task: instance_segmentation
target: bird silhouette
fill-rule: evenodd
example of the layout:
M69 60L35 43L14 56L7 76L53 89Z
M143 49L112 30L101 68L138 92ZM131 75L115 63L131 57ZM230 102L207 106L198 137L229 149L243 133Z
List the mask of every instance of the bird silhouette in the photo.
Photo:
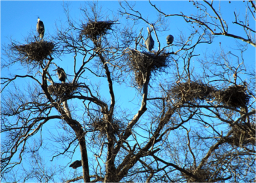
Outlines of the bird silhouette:
M151 51L153 49L154 45L154 41L151 35L151 32L147 26L148 34L148 36L145 42L146 48L149 50L147 51Z
M171 35L168 35L166 38L167 44L169 45L173 43L174 39L175 38Z
M71 168L75 169L82 166L81 161L82 160L77 160L72 163L71 164L69 167L73 167Z
M45 30L44 28L44 24L43 23L40 19L38 16L38 19L36 28L40 38L43 39Z
M58 67L56 70L53 71L57 71L57 73L59 80L63 83L65 83L67 77L65 72L63 68Z

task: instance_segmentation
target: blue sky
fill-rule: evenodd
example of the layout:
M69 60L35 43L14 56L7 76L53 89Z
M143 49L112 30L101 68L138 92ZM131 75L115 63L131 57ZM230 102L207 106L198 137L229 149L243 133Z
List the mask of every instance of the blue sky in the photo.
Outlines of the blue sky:
M45 36L50 33L52 33L55 29L55 23L63 19L65 15L63 9L63 4L66 3L70 5L70 14L74 17L81 18L81 14L78 9L84 4L82 1L68 1L70 2L64 1L50 1L52 2L46 1L2 1L2 7L1 14L2 18L1 22L2 26L2 33L1 37L3 42L6 42L5 38L11 36L17 39L21 39L23 35L26 36L28 32L33 28L35 32L35 27L37 20L38 15L44 23L46 28ZM104 8L105 12L107 8L112 11L119 8L118 1L110 1L106 2L101 0L100 3ZM144 4L146 2L139 2L139 4L142 3Z
M44 1L1 1L1 24L2 28L1 39L2 43L8 42L10 36L16 40L21 41L32 31L36 34L35 26L36 28L37 17L40 17L44 24L46 29L45 36L53 34L56 29L55 24L65 19L66 21L65 16L63 8L63 3L70 5L70 13L72 17L81 18L81 14L79 9L84 3L81 1ZM182 9L186 8L186 12L188 12L190 4L186 2L181 1L170 6L168 1L162 2L154 2L159 5L163 11L168 12L169 10L173 11L170 13L179 13ZM147 1L140 1L136 3L136 7L145 15L150 18L155 17L155 13L150 6ZM118 1L100 1L100 4L107 13L117 10L119 7ZM178 29L179 22L174 22L176 23L171 23L170 29ZM185 6L180 4L187 4Z

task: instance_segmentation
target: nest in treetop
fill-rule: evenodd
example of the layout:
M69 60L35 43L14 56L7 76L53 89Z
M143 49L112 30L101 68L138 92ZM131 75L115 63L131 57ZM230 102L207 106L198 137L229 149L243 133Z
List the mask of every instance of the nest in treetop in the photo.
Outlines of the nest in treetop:
M141 86L139 87L143 86L143 75L141 71L135 71L135 80L138 86Z
M48 86L48 90L49 94L57 96L65 96L65 95L67 96L74 92L78 87L78 84L68 83L56 83L53 85Z
M47 58L53 51L54 45L52 42L43 41L40 41L36 42L32 42L28 44L22 45L14 45L12 48L13 50L18 52L23 59L19 59L29 64L34 64L39 62Z
M99 37L106 34L108 30L112 30L111 27L114 23L113 21L96 21L94 22L90 21L89 23L85 24L82 26L82 30L80 34L80 36L84 35L88 38L89 38L93 40L97 40L98 38Z
M241 85L232 85L234 86L230 86L226 89L221 91L217 91L215 94L215 96L216 100L225 105L232 107L244 107L248 104L250 96L246 94L246 87Z
M204 100L212 97L212 94L215 90L215 88L206 84L199 82L192 82L186 81L188 82L180 83L179 83L171 88L169 91L169 95L175 99L178 99L183 101L184 102L193 102L197 100Z
M241 146L249 144L255 145L255 126L256 128L255 123L250 124L248 123L244 123L242 124L236 125L232 127L232 135L226 139L227 143L229 143L229 144L241 147Z
M99 131L101 135L101 136L105 136L106 134L107 129L106 128L107 126L106 125L108 122L103 119L97 119L95 120L94 120L92 124L91 124L94 130L95 131ZM113 134L118 134L124 127L122 123L121 122L121 121L114 119L112 123L108 123L110 124L109 127L110 125L110 130L112 133Z
M129 56L129 64L132 70L137 71L143 72L144 73L148 71L154 71L167 67L167 61L169 54L164 52L161 52L161 53L157 55L156 52L150 53L145 52L141 52L137 50L129 50L128 54Z
M162 52L160 54L156 54L156 52L150 53L145 52L141 52L137 50L129 50L128 53L128 57L129 63L128 61L129 66L135 73L135 80L138 85L141 86L143 85L143 74L151 74L152 71L156 71L164 68L167 67L167 62L169 54Z
M194 167L193 169L192 167L188 169L184 169L188 172L192 174L198 178L196 179L190 176L185 173L182 172L181 174L187 181L188 182L206 182L211 178L212 174L210 171L211 170L205 169L201 169L196 172L194 172Z

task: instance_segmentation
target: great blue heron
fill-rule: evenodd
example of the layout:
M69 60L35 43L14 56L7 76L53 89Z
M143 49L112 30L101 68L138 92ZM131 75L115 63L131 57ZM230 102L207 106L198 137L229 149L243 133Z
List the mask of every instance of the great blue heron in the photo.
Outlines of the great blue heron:
M169 45L173 43L174 39L175 38L171 35L168 35L166 38L167 44Z
M77 160L72 163L71 164L69 167L73 167L71 168L75 169L82 166L81 161L82 160Z
M148 34L148 36L145 42L146 47L150 52L154 46L154 41L151 35L151 32L147 26Z
M65 81L67 77L66 78L66 74L63 68L58 67L55 71L54 69L55 72L57 69L57 73L59 80L63 83L65 83Z
M44 28L44 24L43 23L40 19L39 17L38 20L36 28L40 38L43 39L45 30Z

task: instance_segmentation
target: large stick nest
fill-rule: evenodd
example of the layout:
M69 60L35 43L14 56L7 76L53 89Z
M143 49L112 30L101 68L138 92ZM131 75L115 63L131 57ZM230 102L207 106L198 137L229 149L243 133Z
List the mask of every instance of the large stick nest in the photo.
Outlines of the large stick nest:
M152 71L157 72L155 71L160 70L162 71L166 66L167 68L167 62L169 54L163 52L157 55L154 51L154 53L140 52L137 50L129 50L128 53L128 57L129 63L128 61L129 66L135 73L135 80L138 86L142 86L143 84L143 75L147 73L148 74L150 75Z
M143 86L144 81L142 72L140 71L135 71L135 80L138 86L141 86L139 87Z
M242 124L236 125L232 127L232 135L228 138L227 139L227 143L228 143L232 145L238 146L240 147L249 144L255 145L255 126L256 128L255 123L251 124L247 123L246 124Z
M82 30L80 34L80 36L84 35L88 38L93 39L91 40L96 40L101 36L106 34L108 30L112 30L111 27L114 23L113 21L98 21L94 22L90 21L89 23L85 24L82 26Z
M246 87L241 85L232 85L234 86L230 86L226 89L221 91L216 92L215 95L216 100L225 105L232 107L244 107L248 104L250 96L246 94Z
M108 130L110 130L112 134L119 134L120 131L123 130L124 126L121 122L121 121L114 119L111 123L101 118L101 119L96 118L98 119L94 120L92 124L91 124L94 130L95 131L99 131L101 135L101 136L105 136L106 134L107 129L108 131L107 127L107 123L109 123L110 129Z
M212 94L215 90L215 88L206 84L199 82L187 82L189 81L183 83L179 83L171 88L169 91L169 94L172 98L180 100L184 102L194 102L197 100L204 100L212 97Z
M78 84L68 83L56 83L53 85L48 86L48 90L49 94L60 97L61 96L67 96L72 94L79 86Z
M12 48L13 50L18 52L23 59L19 59L22 60L28 64L35 64L35 62L37 63L47 58L47 56L51 55L52 51L53 53L54 44L51 42L44 41L41 41L37 42L32 42L28 44L22 45L14 45Z
M212 174L210 170L206 169L201 169L196 172L195 173L195 169L191 167L185 170L197 177L197 179L194 178L182 172L181 174L187 181L188 182L206 182L211 178Z
M134 50L129 50L128 55L130 56L128 57L130 62L129 63L130 68L135 71L140 71L144 73L148 71L148 70L153 71L160 70L158 69L167 67L167 61L169 54L163 52L157 55L156 53L138 52L140 51Z

